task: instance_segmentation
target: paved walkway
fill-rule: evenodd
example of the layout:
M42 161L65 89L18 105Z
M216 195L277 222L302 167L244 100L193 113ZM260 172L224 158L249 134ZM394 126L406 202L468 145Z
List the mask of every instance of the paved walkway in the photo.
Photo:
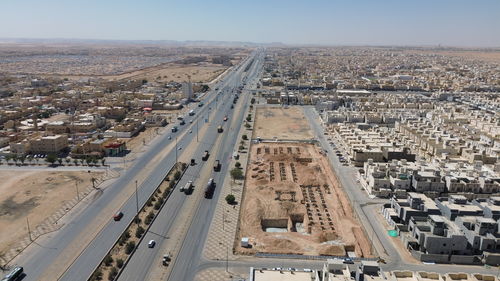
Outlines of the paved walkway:
M244 181L241 180L236 182L231 179L230 173L227 173L224 182L220 196L210 228L203 252L204 258L212 260L234 260L238 257L232 253L233 251L238 223L240 210L244 187ZM197 276L197 280L238 280L240 278L232 277L223 269L211 269L200 272ZM245 153L239 153L240 159L236 160L232 158L229 164L231 170L236 162L240 162L242 170L246 172L247 162L249 157L248 152L250 149L250 140L245 142ZM232 205L227 204L225 199L228 194L233 194L236 199L237 205ZM245 128L242 123L238 137L238 141L243 134L251 135L252 131ZM240 145L237 140L235 149ZM250 110L254 116L254 110ZM249 123L253 126L253 121Z

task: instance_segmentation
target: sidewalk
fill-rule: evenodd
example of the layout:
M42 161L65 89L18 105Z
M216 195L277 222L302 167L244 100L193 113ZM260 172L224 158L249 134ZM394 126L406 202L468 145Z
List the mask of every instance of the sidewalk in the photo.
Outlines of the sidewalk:
M238 224L240 210L244 187L244 180L234 181L231 178L230 173L227 173L224 182L211 225L205 245L203 254L205 258L213 260L233 260L237 257L233 253L233 251ZM230 163L230 170L233 168L236 162L240 162L242 170L246 171L247 162L248 160L251 142L250 138L246 143L245 153L239 153L239 160L235 160L232 156ZM237 150L239 143L243 134L251 134L252 131L247 129L241 124L234 150ZM232 206L227 204L225 198L229 193L235 196L237 204ZM255 107L251 110L248 108L244 115L245 117L250 111L255 112ZM250 122L253 128L254 123ZM216 280L214 279L206 279L209 280Z

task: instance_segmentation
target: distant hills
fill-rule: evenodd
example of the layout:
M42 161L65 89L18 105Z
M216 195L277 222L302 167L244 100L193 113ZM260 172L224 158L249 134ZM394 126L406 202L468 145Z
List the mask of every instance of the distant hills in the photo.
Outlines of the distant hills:
M176 46L210 46L214 47L218 46L227 47L246 47L271 46L275 47L286 46L285 44L279 42L267 43L242 42L236 41L217 41L195 40L191 41L161 40L115 40L93 39L48 38L47 39L37 38L0 38L0 43L23 44L73 44L110 45L114 45L118 44L122 45L126 44L133 45L153 45Z

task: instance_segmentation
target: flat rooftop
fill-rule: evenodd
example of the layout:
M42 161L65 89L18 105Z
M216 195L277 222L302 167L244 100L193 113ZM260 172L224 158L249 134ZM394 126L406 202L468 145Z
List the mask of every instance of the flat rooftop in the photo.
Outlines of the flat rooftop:
M267 270L264 270L254 269L254 279L251 281L311 281L311 274L315 274L312 272L288 271Z

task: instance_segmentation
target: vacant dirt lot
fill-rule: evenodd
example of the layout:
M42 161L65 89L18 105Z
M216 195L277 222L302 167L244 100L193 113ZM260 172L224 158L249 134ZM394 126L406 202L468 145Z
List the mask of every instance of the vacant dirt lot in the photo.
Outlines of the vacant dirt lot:
M287 107L289 108L279 107L271 107L265 106L265 107L256 107L255 128L253 138L260 137L263 139L272 139L276 137L281 140L297 140L310 139L314 137L313 133L310 129L309 124L304 115L302 108L297 106Z
M250 161L246 173L246 183L244 199L242 207L240 231L237 237L238 241L243 237L250 237L251 248L236 247L238 252L249 254L257 252L300 254L315 255L345 255L347 251L354 251L359 256L367 257L371 255L369 243L359 223L354 217L349 201L337 181L326 159L320 152L319 148L315 144L291 143L272 143L253 144L251 148Z
M214 79L224 71L227 67L219 65L208 64L196 65L187 65L170 63L170 64L152 67L136 71L124 73L119 75L109 76L102 77L111 80L134 79L145 79L149 81L168 82L172 81L179 82L183 82L188 81L190 75L192 82L209 82Z
M30 227L33 229L45 219L53 214L63 205L65 201L73 199L76 195L75 181L79 181L78 185L80 192L91 185L91 177L98 177L103 173L71 172L26 171L0 171L0 253L3 252L19 239L24 238L27 234L27 227L26 218L28 217L30 223Z

